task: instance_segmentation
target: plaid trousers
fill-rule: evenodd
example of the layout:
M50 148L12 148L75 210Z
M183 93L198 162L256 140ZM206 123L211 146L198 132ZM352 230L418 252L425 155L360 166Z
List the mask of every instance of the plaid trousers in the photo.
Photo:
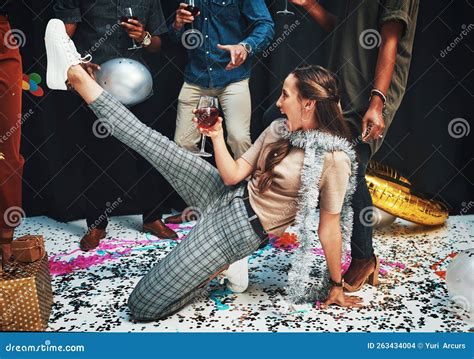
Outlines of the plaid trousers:
M261 240L250 225L242 197L246 183L231 187L225 186L216 168L201 158L180 147L158 132L141 123L129 110L105 91L89 106L108 130L118 139L136 151L153 165L173 187L188 205L200 214L199 220L187 237L167 256L158 263L139 282L129 297L128 303L133 319L141 321L150 321L163 318L172 314L202 295L206 288L200 288L210 277L226 266L249 255L259 247Z

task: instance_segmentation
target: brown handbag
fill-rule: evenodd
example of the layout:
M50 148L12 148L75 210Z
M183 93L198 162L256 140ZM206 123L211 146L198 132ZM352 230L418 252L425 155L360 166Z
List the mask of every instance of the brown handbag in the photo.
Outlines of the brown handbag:
M39 260L43 258L45 254L44 240L42 235L26 235L13 241L12 242L12 256L19 262L27 263L31 263Z

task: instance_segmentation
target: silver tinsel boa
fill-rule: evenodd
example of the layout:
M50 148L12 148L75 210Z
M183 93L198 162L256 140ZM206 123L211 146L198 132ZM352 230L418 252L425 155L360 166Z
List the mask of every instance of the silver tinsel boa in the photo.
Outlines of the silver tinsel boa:
M342 151L348 156L351 162L351 173L341 212L341 231L343 242L342 249L343 253L350 240L353 224L352 196L355 190L357 166L356 155L352 145L346 139L317 130L289 132L286 123L282 121L280 129L283 138L288 139L293 147L304 149L305 153L301 175L301 185L299 193L299 205L294 226L298 238L299 246L293 256L291 269L288 274L288 286L286 290L289 301L293 303L298 304L326 300L330 287L328 265L314 267L315 256L311 252L313 239L319 242L317 231L317 214L316 209L319 197L319 184L322 173L325 155L329 152Z

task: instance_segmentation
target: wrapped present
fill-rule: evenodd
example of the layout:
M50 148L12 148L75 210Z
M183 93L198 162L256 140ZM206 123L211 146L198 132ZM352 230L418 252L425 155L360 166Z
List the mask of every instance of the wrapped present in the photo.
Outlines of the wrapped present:
M42 259L32 263L15 263L12 269L5 272L0 272L0 331L43 331L47 328L53 301L51 282L51 278L48 263L48 256L45 254Z
M44 241L43 236L37 235L26 235L12 241L12 255L16 261L27 263L34 262L43 258L45 253Z

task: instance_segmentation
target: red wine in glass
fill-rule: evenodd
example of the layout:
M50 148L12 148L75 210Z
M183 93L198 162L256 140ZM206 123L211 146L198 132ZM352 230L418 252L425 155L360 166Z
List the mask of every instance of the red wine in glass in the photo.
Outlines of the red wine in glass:
M138 17L134 16L126 16L124 15L120 17L120 22L124 22L126 23L129 22L127 21L131 19L135 20L138 20Z
M132 19L137 20L139 19L137 17L133 15L133 12L131 7L127 7L122 10L122 13L120 17L120 21L123 22L128 23L128 20ZM142 48L142 46L137 46L137 45L133 39L132 40L132 47L128 48L128 50L136 50Z
M203 108L198 108L196 112L199 127L204 129L208 129L214 126L216 123L218 119L219 114L219 110L215 107L201 107Z
M198 127L202 129L208 129L213 127L217 122L219 114L218 105L218 101L217 97L207 96L201 96L198 103L195 114L197 121ZM206 140L204 135L202 135L201 144L201 148L199 152L194 153L195 155L203 157L209 157L213 155L206 152L205 149Z
M196 15L200 12L200 8L196 6L192 5L186 5L188 6L184 9L187 11L191 12L192 16L198 16Z

